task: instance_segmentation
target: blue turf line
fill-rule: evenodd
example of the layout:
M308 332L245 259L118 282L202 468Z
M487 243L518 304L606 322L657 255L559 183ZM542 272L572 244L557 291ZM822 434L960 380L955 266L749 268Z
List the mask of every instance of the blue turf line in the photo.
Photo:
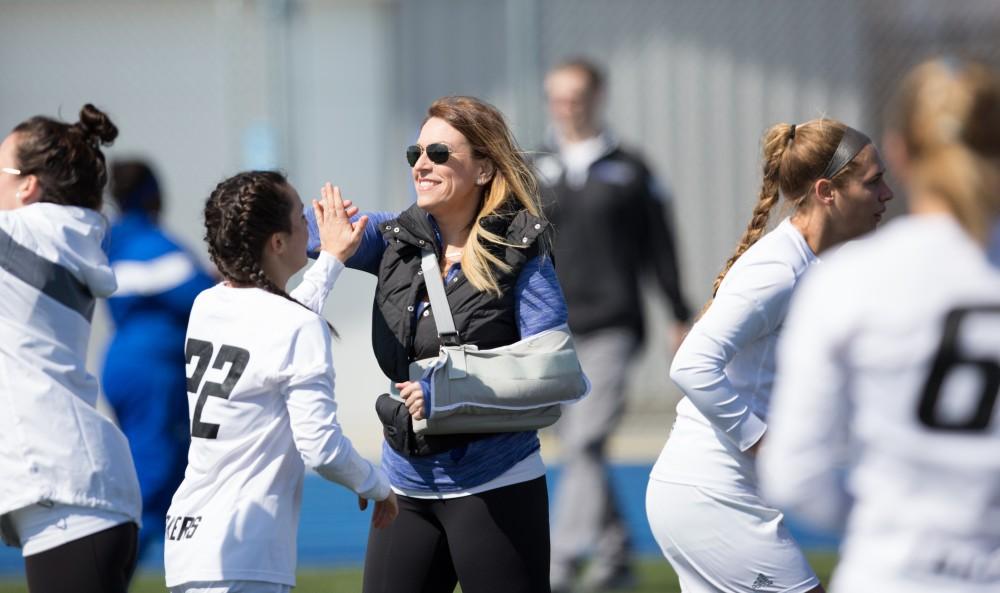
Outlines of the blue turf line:
M302 513L298 538L299 566L327 567L341 565L360 565L363 561L371 510L361 512L357 510L356 497L345 489L311 474L305 479ZM659 551L647 524L645 514L645 491L651 465L622 465L613 466L611 477L631 533L636 553L642 555L658 555ZM837 541L835 537L804 529L789 520L789 526L800 543L807 549L831 549L836 547ZM24 571L20 550L0 547L0 576L13 576ZM149 549L141 564L142 569L162 570L162 547ZM550 502L560 473L558 466L549 468L548 475Z

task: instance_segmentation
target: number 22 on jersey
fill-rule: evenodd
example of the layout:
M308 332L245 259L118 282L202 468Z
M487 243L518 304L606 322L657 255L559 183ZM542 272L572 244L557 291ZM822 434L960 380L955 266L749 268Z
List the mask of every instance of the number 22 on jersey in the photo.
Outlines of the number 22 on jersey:
M198 395L191 426L191 437L217 439L220 425L201 421L201 417L206 400L210 396L228 399L237 382L245 370L250 357L249 352L242 348L225 344L221 345L212 363L214 345L210 342L189 337L185 347L186 364L190 365L197 358L197 363L192 374L187 377L187 392ZM202 384L202 380L211 362L213 369L222 370L226 364L230 363L229 371L222 383L207 381Z

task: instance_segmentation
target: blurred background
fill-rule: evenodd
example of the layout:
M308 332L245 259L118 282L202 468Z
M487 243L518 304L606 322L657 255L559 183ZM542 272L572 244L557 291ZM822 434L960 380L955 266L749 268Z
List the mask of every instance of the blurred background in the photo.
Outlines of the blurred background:
M995 0L561 0L0 0L0 131L34 114L58 115L74 122L81 105L88 101L107 111L122 131L108 158L147 158L158 170L165 200L163 226L206 261L201 218L202 203L217 182L243 168L281 168L306 200L316 196L323 181L333 181L363 209L400 211L412 201L412 186L402 150L415 139L427 105L441 95L469 93L495 103L507 116L524 150L539 147L548 127L541 79L548 68L569 56L586 56L603 65L608 76L606 121L625 144L641 152L671 196L685 294L696 309L707 298L713 278L747 223L759 187L759 136L770 124L831 116L879 137L884 106L905 69L932 54L970 55L1000 65L1000 4ZM648 298L650 331L630 384L630 410L611 447L626 500L632 502L639 551L657 553L640 514L646 473L666 438L679 393L668 380L670 323L665 302ZM342 336L335 346L338 392L345 429L365 455L378 458L381 436L371 403L388 386L368 347L373 278L351 270L343 275L325 311ZM97 372L111 331L106 308L96 315L91 356ZM21 570L17 552L3 549L0 564L7 571ZM551 438L544 438L543 454L557 466L559 451ZM341 532L336 538L364 546L364 524L355 537ZM358 562L356 551L349 551L331 561ZM890 204L897 214L906 204L899 198ZM318 544L329 555L329 540Z

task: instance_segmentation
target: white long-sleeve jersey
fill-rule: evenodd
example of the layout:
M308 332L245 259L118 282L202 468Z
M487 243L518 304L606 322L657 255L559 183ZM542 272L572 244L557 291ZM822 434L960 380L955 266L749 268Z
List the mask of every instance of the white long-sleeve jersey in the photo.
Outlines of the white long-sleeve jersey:
M771 502L802 518L827 528L847 528L833 588L837 591L922 592L1000 592L1000 371L1000 227L987 254L947 215L903 217L873 236L841 250L808 278L794 299L778 358L780 371L775 388L770 427L760 462L762 489Z
M677 406L677 418L668 442L650 474L660 480L728 490L756 487L753 459L743 452L760 439L765 430L769 399L775 375L775 347L791 295L801 276L818 259L799 232L787 217L773 230L748 249L734 264L725 277L710 307L691 329L675 356L671 368L671 377L686 395Z
M194 303L189 322L186 347L192 438L184 481L175 494L167 516L165 554L167 587L193 581L252 580L294 585L297 534L304 470L306 466L366 498L381 500L389 496L389 482L382 471L360 457L337 421L330 333L325 321L314 313L282 297L257 288L234 288L221 284L203 292ZM343 265L324 253L293 295L317 310Z

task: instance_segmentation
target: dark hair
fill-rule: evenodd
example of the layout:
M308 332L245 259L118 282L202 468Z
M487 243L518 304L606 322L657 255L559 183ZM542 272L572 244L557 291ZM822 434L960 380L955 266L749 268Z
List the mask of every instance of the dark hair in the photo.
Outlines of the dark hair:
M153 213L159 213L162 202L159 184L156 175L148 164L141 160L114 161L110 167L110 191L121 212L139 211Z
M99 146L109 146L118 135L118 130L105 113L88 103L80 110L80 120L72 125L42 116L35 116L17 125L11 132L19 134L16 153L17 165L23 175L35 175L43 192L40 201L99 210L102 204L102 193L107 181L105 158Z
M206 233L205 238L212 261L227 280L235 283L253 285L305 307L267 277L261 266L265 245L272 235L279 232L291 232L290 218L292 210L290 186L282 173L271 171L245 171L237 174L219 183L206 202L204 213Z
M562 61L552 68L550 72L569 70L576 70L584 74L588 79L588 89L592 95L600 92L604 89L605 83L605 76L602 69L594 62L586 58L580 57L573 57Z

